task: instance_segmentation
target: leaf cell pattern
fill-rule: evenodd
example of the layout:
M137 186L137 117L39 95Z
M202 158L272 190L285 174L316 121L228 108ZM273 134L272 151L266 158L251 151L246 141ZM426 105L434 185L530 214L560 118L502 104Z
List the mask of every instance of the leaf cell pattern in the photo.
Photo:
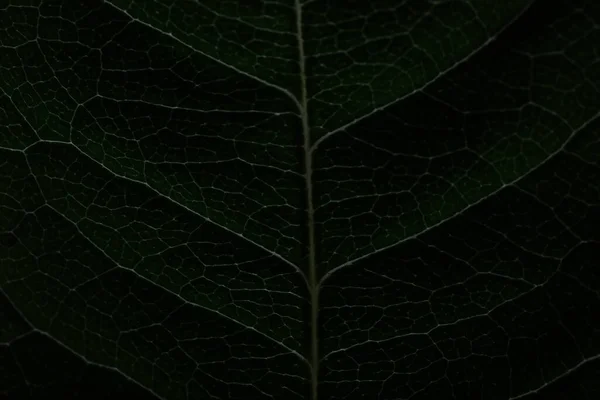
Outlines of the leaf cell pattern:
M6 399L62 398L106 399L114 395L153 400L222 399L528 400L600 397L600 43L600 3L592 0L412 0L394 1L284 0L222 1L112 0L108 1L6 0L0 3L0 395Z

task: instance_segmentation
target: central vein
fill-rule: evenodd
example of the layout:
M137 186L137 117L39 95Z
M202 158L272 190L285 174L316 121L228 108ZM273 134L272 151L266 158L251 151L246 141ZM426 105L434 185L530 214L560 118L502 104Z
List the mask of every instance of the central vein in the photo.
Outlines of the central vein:
M305 182L306 186L307 206L307 221L309 252L308 257L308 275L311 307L310 318L310 353L311 375L311 400L318 400L318 367L319 363L318 340L318 321L319 297L315 244L315 233L312 176L312 159L310 133L310 129L308 121L306 80L305 61L302 30L302 6L299 0L295 0L297 36L298 41L300 74L301 86L301 105L300 110L304 143Z

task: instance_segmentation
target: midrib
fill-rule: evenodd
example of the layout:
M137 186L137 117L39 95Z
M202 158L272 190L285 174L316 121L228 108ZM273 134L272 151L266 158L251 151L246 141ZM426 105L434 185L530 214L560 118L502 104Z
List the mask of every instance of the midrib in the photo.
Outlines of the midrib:
M299 57L301 91L300 110L304 143L305 178L307 202L307 222L309 249L308 270L309 278L308 276L311 306L310 319L310 347L311 385L311 400L318 400L318 366L319 362L318 341L318 311L319 305L318 300L318 281L316 267L315 240L314 212L312 182L312 156L311 151L310 128L308 123L307 96L305 66L305 58L303 45L302 22L302 6L299 0L295 0L297 34Z

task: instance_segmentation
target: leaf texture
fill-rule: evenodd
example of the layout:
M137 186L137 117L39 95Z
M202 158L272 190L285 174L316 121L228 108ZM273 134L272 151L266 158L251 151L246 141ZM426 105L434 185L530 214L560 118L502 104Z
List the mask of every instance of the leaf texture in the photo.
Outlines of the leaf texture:
M266 400L411 399L596 399L600 394L600 103L600 4L592 0L419 0L387 1L291 0L215 1L121 0L74 2L63 0L10 0L0 4L0 397L9 399L58 398L220 399Z

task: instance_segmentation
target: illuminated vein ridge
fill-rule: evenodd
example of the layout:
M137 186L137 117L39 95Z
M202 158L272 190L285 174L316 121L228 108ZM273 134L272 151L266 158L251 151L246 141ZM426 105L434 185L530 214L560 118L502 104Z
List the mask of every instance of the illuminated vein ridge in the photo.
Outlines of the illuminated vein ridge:
M302 6L299 0L295 0L297 36L298 43L301 91L300 110L304 143L305 181L306 185L307 207L307 230L309 246L308 270L309 278L308 276L311 307L310 316L310 346L311 380L311 400L317 400L318 396L318 364L319 360L318 343L318 310L319 306L318 299L318 280L316 268L314 215L312 173L312 156L310 134L310 128L308 122L307 97L305 62L302 28Z

